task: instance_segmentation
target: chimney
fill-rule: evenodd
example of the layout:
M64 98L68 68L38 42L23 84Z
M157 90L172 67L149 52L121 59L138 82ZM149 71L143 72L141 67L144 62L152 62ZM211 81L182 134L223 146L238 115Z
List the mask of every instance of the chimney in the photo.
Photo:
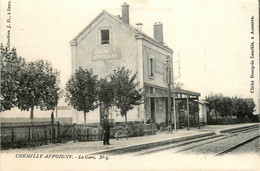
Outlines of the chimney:
M129 24L129 5L125 2L122 6L122 20L125 24Z
M155 23L154 26L154 39L156 40L161 44L163 44L163 24L159 22L157 23Z

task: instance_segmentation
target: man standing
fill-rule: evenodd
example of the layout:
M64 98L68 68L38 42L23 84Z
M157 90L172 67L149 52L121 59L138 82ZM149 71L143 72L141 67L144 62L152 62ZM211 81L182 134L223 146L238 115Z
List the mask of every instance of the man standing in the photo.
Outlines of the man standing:
M103 134L104 136L103 141L103 145L111 145L109 144L110 132L110 127L109 122L106 114L104 117L103 123L103 127L102 125L103 129Z

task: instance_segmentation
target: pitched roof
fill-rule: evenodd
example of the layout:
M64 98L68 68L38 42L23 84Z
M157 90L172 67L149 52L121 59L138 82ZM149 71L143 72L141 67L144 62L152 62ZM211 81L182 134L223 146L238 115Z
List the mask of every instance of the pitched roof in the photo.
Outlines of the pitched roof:
M166 45L164 44L159 43L158 41L145 34L145 33L131 25L129 25L125 23L120 19L117 17L116 17L104 10L96 17L76 36L70 41L72 42L76 41L80 36L82 34L95 22L98 18L105 14L109 16L115 20L116 21L123 25L127 28L134 32L136 35L140 35L147 39L147 40L152 42L156 44L161 47L165 48L171 51L172 52L173 50Z

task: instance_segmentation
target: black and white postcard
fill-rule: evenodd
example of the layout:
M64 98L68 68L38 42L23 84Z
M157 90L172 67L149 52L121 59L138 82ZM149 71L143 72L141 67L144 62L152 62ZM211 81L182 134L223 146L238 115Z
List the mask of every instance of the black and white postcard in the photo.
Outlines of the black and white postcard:
M5 171L14 170L28 171L43 170L254 170L260 170L260 122L259 35L259 0L159 0L73 0L1 0L1 64L0 123L1 139L0 169Z

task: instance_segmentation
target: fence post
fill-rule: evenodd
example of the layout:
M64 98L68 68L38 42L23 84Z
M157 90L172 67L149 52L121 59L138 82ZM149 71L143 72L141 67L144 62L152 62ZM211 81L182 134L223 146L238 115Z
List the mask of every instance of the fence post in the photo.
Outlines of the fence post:
M100 142L102 139L102 129L99 129L100 138Z
M57 132L58 142L61 143L60 129L60 124L58 120L57 125Z
M76 142L76 124L74 122L73 127L73 142Z
M31 130L29 125L28 130L28 138L30 144L31 141Z
M87 141L89 141L89 129L87 129Z
M51 135L52 139L51 137L52 140L51 140L53 144L55 141L55 136L54 123L54 115L52 110L51 117Z
M46 146L48 142L47 138L47 135L46 126L44 126L44 143Z
M11 142L13 146L14 140L14 128L12 128L12 133Z

